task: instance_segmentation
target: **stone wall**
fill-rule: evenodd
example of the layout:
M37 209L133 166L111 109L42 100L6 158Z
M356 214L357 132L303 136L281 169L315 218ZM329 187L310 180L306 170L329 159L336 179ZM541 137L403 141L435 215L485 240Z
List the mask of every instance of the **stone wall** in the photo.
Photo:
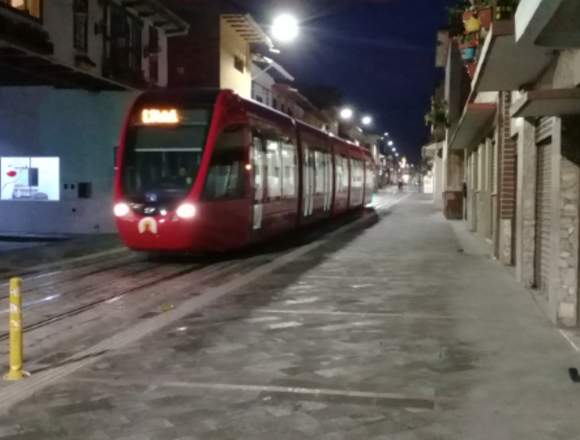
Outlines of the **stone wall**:
M558 264L557 271L557 279L554 285L554 298L557 305L557 318L561 324L569 326L576 325L577 315L578 265L578 245L579 241L578 230L579 214L578 209L580 201L579 193L580 185L580 174L578 166L566 158L562 158L560 162L560 197L558 206L560 219L559 224L559 252L555 259Z
M516 278L527 287L532 287L534 283L535 231L536 219L536 159L535 126L529 121L520 118L514 130L517 135L517 153L518 169L517 200L516 247Z

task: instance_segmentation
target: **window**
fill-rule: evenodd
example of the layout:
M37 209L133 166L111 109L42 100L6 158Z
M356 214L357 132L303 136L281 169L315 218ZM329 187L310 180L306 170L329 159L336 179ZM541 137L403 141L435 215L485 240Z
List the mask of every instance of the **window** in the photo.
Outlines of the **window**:
M315 161L315 171L316 179L315 194L324 194L324 167L323 154L319 151L314 151Z
M270 198L278 198L282 196L282 185L281 162L281 143L273 140L266 140L267 177L268 193Z
M132 202L144 202L147 192L154 192L159 202L170 201L184 197L190 190L197 175L207 135L211 114L210 110L188 110L180 112L183 123L175 126L138 125L133 127L128 134L126 150L123 159L123 187L125 194Z
M349 178L348 161L349 160L342 156L336 156L336 178L337 192L342 193L348 192Z
M298 194L298 159L297 150L291 139L280 130L272 126L256 123L257 127L256 126L253 133L254 139L254 145L262 145L264 149L264 172L267 190L267 197L272 199L289 198L295 198Z
M292 198L297 196L296 173L297 169L296 158L296 146L290 143L282 143L282 162L284 171L283 176L283 197L288 198Z
M74 20L73 24L74 42L74 47L75 49L86 53L88 49L88 0L74 0L73 7Z
M352 160L352 189L359 189L363 188L364 184L364 168L363 163L359 160Z
M42 0L0 0L0 4L4 4L10 7L32 16L37 18L41 18L42 6Z
M220 136L216 144L205 184L203 195L203 200L237 199L243 198L245 192L244 165L246 162L244 142L245 129L241 127L236 126L225 129Z
M234 65L235 69L242 73L244 73L245 69L245 65L244 61L241 57L235 56L234 57Z
M58 201L60 198L60 161L58 157L4 157L0 159L0 188L1 200L36 201Z
M111 77L131 83L139 83L143 81L142 66L142 22L138 19L127 13L125 9L113 4L106 6L109 13L109 29L105 38L106 61L104 68L105 76Z
M159 79L159 64L158 55L160 50L159 43L159 37L158 30L154 27L150 26L149 29L148 55L149 71L149 82L156 84Z

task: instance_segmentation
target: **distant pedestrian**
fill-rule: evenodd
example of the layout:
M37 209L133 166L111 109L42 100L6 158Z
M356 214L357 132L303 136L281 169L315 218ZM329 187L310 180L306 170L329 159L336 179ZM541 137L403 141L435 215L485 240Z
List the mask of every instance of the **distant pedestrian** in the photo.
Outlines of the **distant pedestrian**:
M398 180L398 188L399 192L402 192L403 190L403 186L404 184L402 180Z

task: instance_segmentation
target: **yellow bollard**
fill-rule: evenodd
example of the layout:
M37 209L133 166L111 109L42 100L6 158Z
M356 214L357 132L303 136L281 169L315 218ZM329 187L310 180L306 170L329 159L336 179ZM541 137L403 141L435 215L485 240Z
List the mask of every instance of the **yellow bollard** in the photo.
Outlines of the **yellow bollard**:
M5 376L5 380L12 381L17 381L29 375L27 372L23 371L23 341L22 326L22 301L21 290L22 280L19 278L12 278L10 281L10 293L9 297L10 307L9 313L10 349L10 370Z

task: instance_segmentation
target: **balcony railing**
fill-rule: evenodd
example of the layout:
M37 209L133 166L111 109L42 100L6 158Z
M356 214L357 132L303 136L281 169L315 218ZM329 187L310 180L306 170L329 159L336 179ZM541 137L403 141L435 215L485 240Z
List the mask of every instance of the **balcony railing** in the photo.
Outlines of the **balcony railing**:
M461 51L468 75L472 78L474 77L478 61L481 54L483 43L494 21L512 20L517 8L518 0L474 0L469 7L460 7L466 3L463 0L458 7L450 9L450 23L452 36L456 41Z
M28 23L20 17L11 18L8 14L0 14L0 41L4 41L14 45L23 47L29 50L34 51L40 54L47 55L52 54L54 49L53 45L50 40L49 34L36 23Z

